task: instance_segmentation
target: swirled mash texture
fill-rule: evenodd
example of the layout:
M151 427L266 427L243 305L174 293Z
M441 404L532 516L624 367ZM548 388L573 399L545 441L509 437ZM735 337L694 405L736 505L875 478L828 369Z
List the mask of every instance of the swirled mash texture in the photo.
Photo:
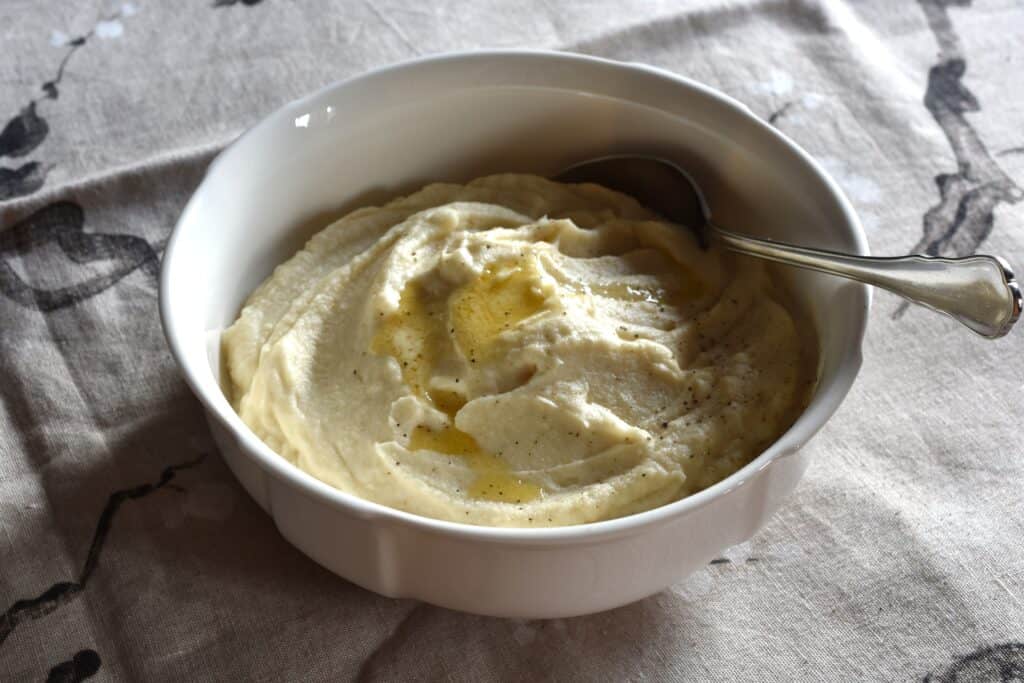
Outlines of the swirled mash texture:
M700 248L687 230L663 221L628 197L595 185L563 185L536 176L507 174L481 178L466 185L436 184L383 206L357 210L321 231L252 294L236 322L221 336L232 400L239 415L266 444L296 466L343 491L399 509L444 520L494 526L556 526L610 519L660 506L711 485L747 464L788 428L805 405L815 377L816 341L768 267L754 260Z

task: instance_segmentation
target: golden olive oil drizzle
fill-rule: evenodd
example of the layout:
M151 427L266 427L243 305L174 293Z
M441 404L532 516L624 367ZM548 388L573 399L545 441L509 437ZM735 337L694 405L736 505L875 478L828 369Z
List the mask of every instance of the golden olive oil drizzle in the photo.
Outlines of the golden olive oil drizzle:
M540 277L536 258L523 257L488 264L480 276L453 293L450 302L450 313L451 325L458 347L470 362L490 358L493 354L496 339L500 334L543 310L546 297L537 289Z
M449 417L449 424L437 430L418 425L411 434L408 445L410 451L430 451L460 458L474 472L475 478L467 492L474 499L516 504L534 500L542 494L541 486L513 474L506 460L482 449L473 437L453 426L455 415L466 402L464 395L454 391L428 389L433 370L448 340L446 329L454 336L456 344L470 362L490 357L495 339L499 334L541 310L545 299L534 288L537 281L536 265L517 258L515 261L489 265L480 277L455 291L450 297L430 297L418 281L408 282L401 295L398 310L380 322L371 345L373 353L394 357L399 363L404 381L415 394L424 398Z
M392 357L399 363L404 381L416 395L424 395L441 348L444 343L443 308L426 295L420 283L412 280L402 291L398 310L381 320L371 345L371 350L375 353Z
M541 495L541 487L510 472L508 464L504 459L483 450L472 436L452 426L446 426L439 430L432 430L423 426L417 426L411 435L409 445L411 451L425 450L458 457L469 466L476 476L468 491L469 496L475 499L512 503L520 503L534 500Z
M698 299L705 294L706 289L701 281L690 274L681 272L678 277L680 281L678 287L667 288L662 286L638 285L623 283L569 283L570 289L579 294L589 294L631 303L647 303L663 306L681 307Z

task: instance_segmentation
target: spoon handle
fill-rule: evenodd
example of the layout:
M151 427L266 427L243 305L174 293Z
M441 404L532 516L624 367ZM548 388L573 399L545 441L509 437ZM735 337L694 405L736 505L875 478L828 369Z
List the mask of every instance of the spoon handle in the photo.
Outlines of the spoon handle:
M908 300L952 317L980 335L993 339L1005 335L1019 318L1022 306L1021 292L1007 263L1000 258L991 256L973 256L962 258L946 258L917 255L901 257L864 257L796 246L736 234L714 226L710 234L729 250L851 279L888 290Z

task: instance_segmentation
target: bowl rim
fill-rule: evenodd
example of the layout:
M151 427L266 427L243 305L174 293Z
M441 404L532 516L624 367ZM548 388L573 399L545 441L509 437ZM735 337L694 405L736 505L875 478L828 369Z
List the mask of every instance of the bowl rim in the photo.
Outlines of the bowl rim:
M222 404L208 395L208 382L202 382L184 350L171 302L171 264L176 258L179 239L210 177L246 140L332 92L397 71L466 60L551 60L606 69L627 76L640 72L658 78L672 87L681 88L741 114L749 123L781 144L813 173L840 212L857 254L869 255L866 235L853 207L834 179L803 149L735 99L701 83L659 67L637 62L626 62L563 51L524 49L485 49L439 53L382 66L330 84L277 108L228 144L209 165L172 230L164 250L159 283L159 311L166 341L183 377L210 417L237 439L246 456L253 459L266 475L275 477L329 505L377 523L385 522L437 534L485 542L522 545L589 543L638 532L701 508L746 484L771 463L800 449L833 415L849 391L859 371L871 293L866 284L850 283L859 300L852 326L851 342L844 348L830 384L814 393L810 402L791 427L748 464L712 486L668 504L623 517L577 525L535 528L483 526L437 519L393 508L337 489L286 461L260 440L236 414L213 377Z

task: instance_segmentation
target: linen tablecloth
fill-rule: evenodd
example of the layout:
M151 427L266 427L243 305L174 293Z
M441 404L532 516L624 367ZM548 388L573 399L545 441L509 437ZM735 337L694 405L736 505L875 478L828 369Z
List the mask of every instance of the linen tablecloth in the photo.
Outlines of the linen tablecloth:
M1024 456L1021 333L990 343L951 321L882 293L875 296L862 373L845 404L809 447L814 462L795 495L763 531L687 580L637 604L590 617L545 621L489 619L371 594L328 573L288 545L231 476L210 441L199 407L172 364L157 318L157 266L170 229L213 155L244 129L289 99L375 66L440 51L486 47L554 48L653 64L711 85L741 100L821 161L856 205L876 254L993 252L1024 268L1024 8L1018 0L682 2L632 0L453 2L285 0L87 1L0 1L0 668L0 680L537 680L875 680L1004 681L1024 678Z

